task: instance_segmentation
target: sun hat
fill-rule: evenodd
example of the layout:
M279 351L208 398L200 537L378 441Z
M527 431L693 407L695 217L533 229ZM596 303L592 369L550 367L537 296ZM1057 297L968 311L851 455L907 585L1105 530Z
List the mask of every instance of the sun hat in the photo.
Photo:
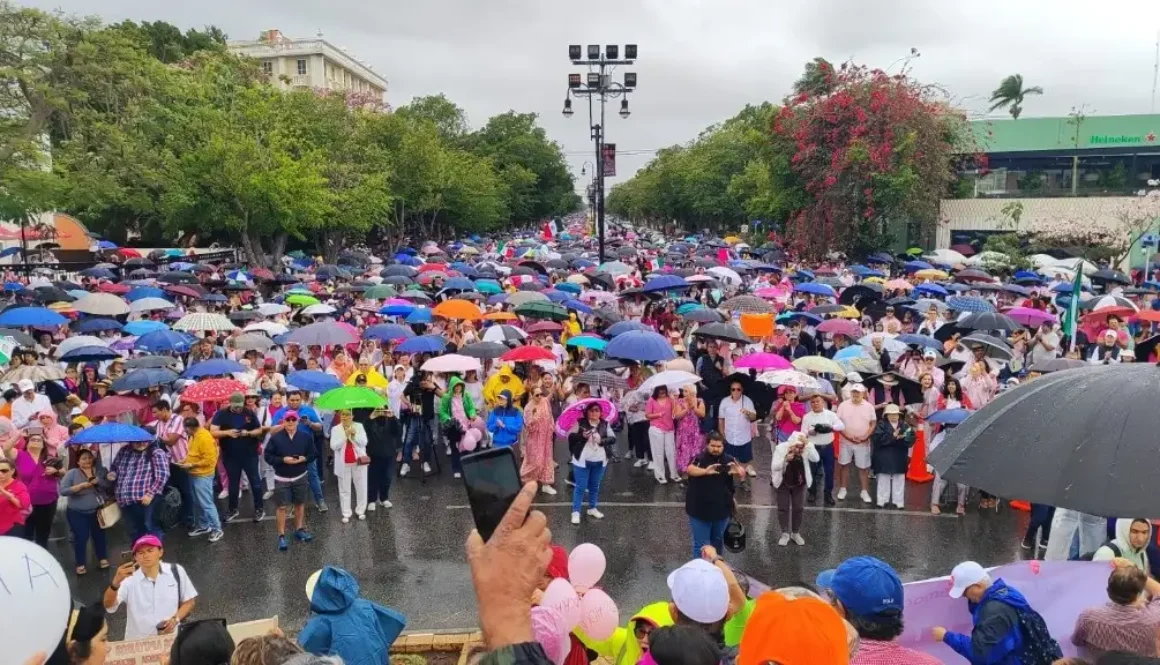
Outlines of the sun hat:
M729 602L728 585L723 573L714 565L702 559L695 559L683 565L668 576L667 581L673 601L677 608L685 617L702 624L712 624L724 618L728 610Z
M902 409L896 404L890 404L885 407L884 413L885 415L896 414L900 414Z

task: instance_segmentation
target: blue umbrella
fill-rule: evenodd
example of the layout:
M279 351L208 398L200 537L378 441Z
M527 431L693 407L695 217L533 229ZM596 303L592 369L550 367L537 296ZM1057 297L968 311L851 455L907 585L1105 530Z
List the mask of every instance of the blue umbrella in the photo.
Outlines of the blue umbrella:
M813 282L806 282L795 285L794 291L804 293L823 296L832 297L836 295L832 287L824 284Z
M170 329L168 325L161 321L147 320L138 320L127 324L123 327L122 331L127 334L134 336L142 336L151 333Z
M13 256L18 254L22 251L20 247L12 247L0 251L0 258L4 258L9 256Z
M120 357L121 355L105 346L93 345L81 346L71 350L61 356L59 360L69 362L81 362L109 360Z
M605 335L611 339L625 333L637 331L653 331L651 327L638 321L629 320L616 323L611 326L605 331Z
M128 302L133 302L148 297L154 297L166 299L170 296L160 288L152 287L138 287L129 291L124 297Z
M400 264L408 266L415 267L423 265L424 261L416 257L412 256L407 256L400 259L398 259Z
M938 285L941 286L949 292L962 293L970 291L973 287L969 285L960 283L942 283Z
M965 296L953 296L946 299L946 303L949 308L960 311L975 312L992 312L997 310L987 301L979 297Z
M1017 284L1006 284L1001 287L1002 290L1024 296L1030 296L1030 290Z
M138 426L115 422L113 423L104 423L81 430L66 442L66 445L84 445L112 443L149 442L156 438L154 434Z
M76 332L87 333L101 332L112 330L122 330L122 324L113 319L98 317L86 318L76 323L73 328Z
M946 288L934 283L924 283L917 286L915 290L930 294L933 294L945 297L950 294L949 293Z
M1015 272L1013 279L1015 281L1035 281L1037 282L1042 281L1042 276L1034 272L1026 270L1020 270Z
M488 297L487 302L490 305L498 304L506 302L507 296L508 294L504 293L500 293Z
M415 337L405 340L395 348L396 350L403 353L442 353L446 348L446 341L442 335L424 335Z
M431 309L426 307L419 307L414 309L408 314L406 315L405 322L409 324L428 324L432 322L432 316Z
M395 324L379 324L366 329L363 334L363 339L376 339L380 341L388 341L402 339L408 339L415 336L414 332L407 326Z
M893 258L889 253L883 252L877 252L867 257L867 263L888 264L893 262Z
M1064 293L1069 294L1073 292L1073 284L1066 282L1062 282L1052 287L1051 290L1056 293Z
M562 291L565 291L574 295L579 295L582 291L581 286L577 284L566 282L555 284L555 289Z
M792 275L793 279L807 280L811 280L815 279L815 275L812 271L805 269L799 269Z
M909 261L904 264L904 269L908 272L916 272L920 270L925 270L932 269L932 265L928 262L917 260Z
M190 366L182 373L181 377L188 379L198 379L210 376L224 375L236 372L245 372L246 368L239 363L235 361L227 359L212 359L195 363Z
M113 250L118 249L118 245L110 241L106 240L101 240L97 242L98 249L103 250Z
M0 312L0 326L7 327L22 327L26 326L41 327L48 327L64 325L69 322L65 317L45 307L16 307Z
M970 414L969 410L961 409L945 409L934 412L927 418L927 422L936 424L953 425L961 424Z
M104 268L95 267L91 268L88 268L77 273L82 276L98 279L114 279L116 275L111 270Z
M244 271L240 270L236 270L227 273L226 275L227 279L237 281L249 281L252 279L250 275Z
M580 270L585 270L594 267L598 264L596 262L585 259L577 259L572 262L573 267Z
M867 358L869 357L864 348L860 345L855 345L841 349L834 355L833 360L837 362L843 361L847 361L859 358Z
M170 369L162 368L142 368L133 371L115 381L110 388L114 391L121 391L144 390L156 386L171 384L179 378L178 374Z
M634 330L618 335L610 341L605 349L607 357L654 363L675 359L677 355L671 344L666 338L655 332L651 331Z
M286 382L290 385L309 392L321 393L342 386L341 381L334 375L318 370L305 370L293 372L286 376Z
M646 283L642 289L645 292L661 292L671 290L678 290L690 288L691 284L682 277L675 275L662 275L651 279Z
M820 316L804 311L792 311L778 316L778 321L790 321L794 319L803 319L813 325L819 325L823 320Z
M9 292L19 292L24 290L24 285L19 282L8 282L4 284L4 291Z
M601 338L585 335L572 336L565 345L568 346L604 351L609 343Z
M570 294L554 289L541 292L548 297L550 301L557 303L562 303L570 298Z
M864 277L866 273L871 272L876 272L866 266L860 264L856 264L849 267L849 270L855 275L860 277Z
M443 291L453 290L466 291L476 291L476 286L470 279L463 277L456 277L447 280L443 286Z
M942 352L943 348L943 344L931 337L925 335L911 334L902 334L895 338L894 341L909 345L915 345L931 349Z
M138 338L134 348L154 353L170 352L187 353L195 341L193 337L184 333L167 330L160 330L145 334Z
M569 298L561 303L565 308L585 314L591 314L593 311L591 307L578 300Z
M406 316L416 309L415 306L398 304L383 306L379 311L380 314L388 316Z

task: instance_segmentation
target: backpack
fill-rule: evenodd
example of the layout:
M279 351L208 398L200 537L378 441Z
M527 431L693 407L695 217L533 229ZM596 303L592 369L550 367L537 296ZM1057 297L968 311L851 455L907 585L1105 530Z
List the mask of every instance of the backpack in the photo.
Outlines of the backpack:
M155 519L158 527L162 532L167 531L182 521L181 513L183 504L180 492L175 486L168 486L157 500L158 504L155 510Z
M1101 547L1108 547L1113 553L1114 557L1118 558L1122 556L1122 552L1118 546L1114 541L1110 540L1104 543ZM1078 560L1085 561L1092 561L1095 554L1100 548L1097 549L1089 553L1082 555Z
M1037 611L1029 610L1018 610L1019 626L1022 636L1022 645L1018 653L1019 660L1022 665L1049 665L1064 656L1058 643L1050 634L1043 618Z

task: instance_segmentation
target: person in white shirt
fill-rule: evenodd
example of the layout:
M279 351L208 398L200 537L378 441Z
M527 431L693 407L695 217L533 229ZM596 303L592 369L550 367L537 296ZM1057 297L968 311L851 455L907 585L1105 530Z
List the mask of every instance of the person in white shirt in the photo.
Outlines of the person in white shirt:
M822 394L814 394L810 399L810 411L803 416L801 424L801 432L807 435L810 442L819 455L819 461L810 463L813 482L808 492L808 499L811 503L816 501L820 473L824 471L824 505L831 508L836 504L833 495L835 460L833 448L833 433L843 431L845 427L841 419L833 412L826 408L827 402Z
M366 432L362 424L353 420L353 413L349 410L339 411L341 421L339 426L332 427L329 437L331 450L334 451L334 474L338 480L342 523L349 523L351 515L351 487L353 483L356 497L355 512L359 520L366 520L365 512L367 507L367 481L368 467L370 459L366 451L368 441Z
M103 603L107 612L113 615L124 603L127 607L125 640L134 640L164 634L172 634L193 611L198 593L182 565L162 563L164 551L160 539L154 535L148 534L139 538L132 547L133 560L122 563L117 569L112 581L104 592Z
M52 406L47 396L36 392L34 383L30 380L25 379L18 382L17 386L22 395L12 402L11 420L14 426L19 429L26 427L30 422L36 423L39 412L46 410L52 411Z
M1030 352L1032 365L1059 357L1060 337L1054 330L1054 325L1050 322L1045 322L1030 340L1031 348Z
M757 418L754 404L751 399L743 394L743 384L739 381L733 381L730 386L730 396L721 401L718 411L719 430L724 437L727 445L726 452L737 460L739 464L746 465L746 472L751 477L756 477L756 471L752 465L753 456L752 447L753 429L752 424Z

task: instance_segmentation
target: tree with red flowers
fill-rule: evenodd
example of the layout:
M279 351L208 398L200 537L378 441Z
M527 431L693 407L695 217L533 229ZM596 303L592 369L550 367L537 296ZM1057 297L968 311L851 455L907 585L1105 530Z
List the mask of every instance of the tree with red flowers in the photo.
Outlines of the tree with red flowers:
M805 191L807 204L788 216L785 233L793 248L804 256L817 257L835 250L858 256L890 246L892 226L905 225L909 242L916 243L931 239L938 222L939 200L947 196L955 178L958 155L974 152L972 135L964 115L950 106L937 88L922 85L904 73L896 75L847 63L837 67L820 58L810 61L802 78L774 120L771 140L776 143L790 142L793 147L790 169Z

